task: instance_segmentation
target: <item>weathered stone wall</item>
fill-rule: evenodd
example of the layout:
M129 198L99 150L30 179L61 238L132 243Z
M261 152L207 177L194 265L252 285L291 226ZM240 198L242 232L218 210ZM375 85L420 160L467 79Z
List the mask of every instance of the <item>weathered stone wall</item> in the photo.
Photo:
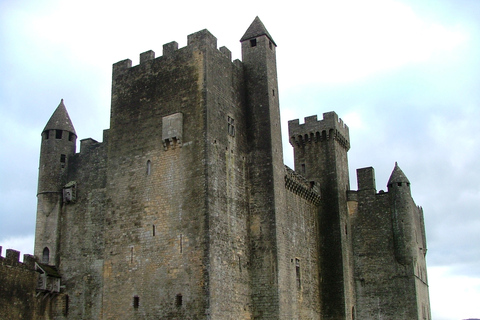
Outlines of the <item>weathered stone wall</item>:
M104 142L100 143L92 139L81 140L80 152L71 158L67 177L69 182L75 184L75 200L71 201L64 200L62 206L62 213L60 239L60 258L59 267L62 277L62 285L66 287L62 291L63 295L58 302L65 311L55 319L95 319L100 317L101 311L103 279L104 240L104 217L106 209L105 195L108 137L107 129L104 133Z
M294 294L294 300L290 306L292 317L289 319L322 319L321 314L321 290L320 277L321 273L319 261L320 248L319 225L319 210L320 194L318 188L314 188L301 176L287 168L286 182L287 194L287 215L288 226L284 230L286 238L288 242L288 257L287 261L288 265L288 280L291 285L288 289Z
M177 51L175 43L165 45L163 56L155 59L143 59L138 66L130 67L128 62L120 62L114 65L113 75L111 123L109 138L107 185L106 189L108 209L105 215L105 247L103 313L105 319L129 318L195 319L205 318L209 298L208 275L208 245L206 199L206 164L205 136L206 132L205 83L205 70L206 52L189 41L190 45Z
M426 272L421 268L425 266L423 229L421 224L419 211L410 196L398 199L393 191L376 193L375 178L373 168L357 169L358 190L356 194L358 202L357 211L352 215L356 294L356 314L359 319L381 318L410 319L423 319L423 313L427 314L430 320L430 309L428 299L428 287L426 277ZM403 237L396 241L395 216L400 214L400 223L418 230L418 237L411 236L407 239ZM406 184L401 187L407 189Z
M206 123L206 168L208 227L208 255L209 266L208 271L210 303L209 314L213 319L251 319L250 262L250 254L248 238L248 214L247 177L248 173L246 113L243 82L243 66L238 60L232 63L230 51L226 48L209 48L205 69L207 118Z

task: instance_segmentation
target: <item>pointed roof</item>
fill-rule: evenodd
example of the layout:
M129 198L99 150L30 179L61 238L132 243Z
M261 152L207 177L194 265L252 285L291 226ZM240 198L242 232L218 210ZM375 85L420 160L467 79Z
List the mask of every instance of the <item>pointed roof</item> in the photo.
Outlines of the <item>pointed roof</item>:
M389 179L388 184L389 185L391 184L400 182L405 183L410 183L408 179L404 173L399 167L397 162L395 162L395 166Z
M56 109L47 123L43 131L50 130L63 130L71 132L76 134L74 127L62 99L60 103Z
M264 35L266 35L272 42L276 47L276 44L273 39L269 33L266 29L264 25L261 21L258 16L257 16L251 24L243 36L240 40L240 42L241 42L254 38Z

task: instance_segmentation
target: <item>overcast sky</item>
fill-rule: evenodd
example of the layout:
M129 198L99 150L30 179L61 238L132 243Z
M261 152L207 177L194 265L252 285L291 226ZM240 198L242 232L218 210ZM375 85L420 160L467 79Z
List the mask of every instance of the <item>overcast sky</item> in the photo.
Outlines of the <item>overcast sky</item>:
M59 102L63 98L80 140L89 137L102 141L102 129L109 128L111 69L112 63L129 58L137 65L139 53L152 49L160 57L163 44L176 40L181 48L186 45L187 35L205 28L218 38L218 46L228 46L234 58L241 58L239 40L255 17L259 16L277 44L277 61L286 164L293 167L292 152L286 136L287 121L335 110L350 128L351 149L349 153L351 188L356 189L355 169L372 165L376 172L377 190L384 189L396 160L410 181L415 202L424 208L428 246L428 271L433 319L441 320L480 317L480 172L477 165L480 157L480 62L480 0L392 0L242 1L235 5L227 1L90 1L0 0L0 151L0 247L20 249L25 254L33 251L40 134Z

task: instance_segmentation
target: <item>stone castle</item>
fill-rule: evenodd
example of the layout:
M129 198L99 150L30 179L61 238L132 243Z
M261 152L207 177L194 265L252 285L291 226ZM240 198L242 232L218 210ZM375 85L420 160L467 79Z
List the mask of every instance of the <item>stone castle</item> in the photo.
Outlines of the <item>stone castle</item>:
M217 49L216 38L205 29L188 36L188 45L180 49L175 41L163 46L163 55L156 58L153 50L142 53L137 67L128 59L114 64L113 71L110 129L104 131L103 143L88 138L80 141L80 152L76 153L77 133L62 101L42 131L34 257L28 255L23 263L18 263L18 252L11 250L0 261L0 280L5 283L0 300L0 313L11 315L10 319L286 319L431 319L425 257L426 241L422 208L416 206L411 196L409 180L396 163L388 183L388 192L376 192L374 168L357 169L358 190L350 190L348 171L349 129L334 112L326 112L320 120L315 116L289 121L288 132L294 151L294 170L284 166L276 69L276 43L257 16L241 39L242 61L231 59L231 52L225 47ZM25 273L26 281L20 276L8 277L14 272ZM19 281L23 283L22 290L11 290Z

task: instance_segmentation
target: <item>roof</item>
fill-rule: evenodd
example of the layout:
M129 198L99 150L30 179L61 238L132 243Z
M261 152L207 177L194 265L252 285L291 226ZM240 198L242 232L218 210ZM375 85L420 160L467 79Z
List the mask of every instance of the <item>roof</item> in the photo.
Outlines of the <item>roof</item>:
M251 24L243 36L240 40L240 42L241 42L258 37L264 35L266 35L272 42L276 47L276 44L273 39L269 33L266 29L264 25L261 21L258 16L257 16Z
M395 166L389 179L388 184L389 185L393 183L403 182L404 183L410 183L408 179L404 173L400 168L397 163L398 162L395 162Z
M76 133L71 120L62 99L60 103L56 109L47 123L43 131L50 130L63 130L71 132L76 135Z
M47 265L42 263L36 262L37 270L39 269L48 276L59 278L61 278L61 277L56 267Z

